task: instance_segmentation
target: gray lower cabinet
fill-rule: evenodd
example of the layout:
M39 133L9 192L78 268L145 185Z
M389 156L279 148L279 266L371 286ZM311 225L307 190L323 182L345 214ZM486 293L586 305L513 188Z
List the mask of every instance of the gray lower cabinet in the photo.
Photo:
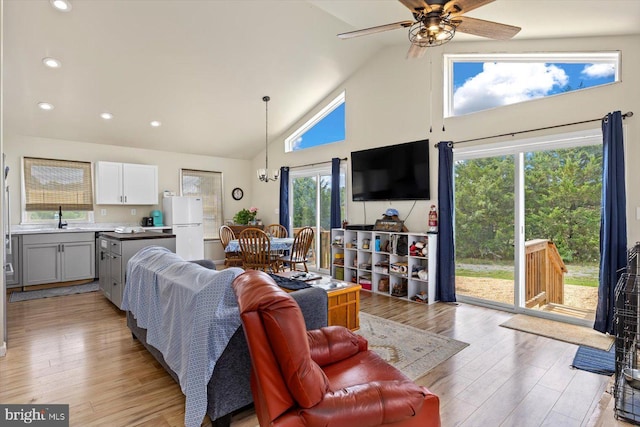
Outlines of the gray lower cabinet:
M98 269L99 287L107 299L111 300L111 286L107 286L111 279L110 273L111 255L109 249L109 240L102 238L97 238L97 257Z
M21 262L21 236L17 235L11 235L11 251L6 253L6 263L11 265L14 273L7 273L5 281L7 289L21 286L22 273Z
M24 286L89 279L93 279L95 275L95 233L91 232L81 233L59 233L23 235L22 240L22 285Z
M170 234L149 232L143 233L122 234L106 232L99 235L98 242L98 252L99 280L100 288L106 298L119 308L121 307L126 279L126 271L128 260L141 249L147 246L161 246L175 252L175 235Z

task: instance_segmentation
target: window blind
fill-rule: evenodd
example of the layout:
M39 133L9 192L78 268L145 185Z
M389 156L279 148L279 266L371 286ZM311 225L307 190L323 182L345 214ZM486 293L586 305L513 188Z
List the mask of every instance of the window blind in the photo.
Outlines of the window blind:
M93 211L93 197L91 167L91 162L84 162L24 157L25 207L26 211L38 211L57 210L61 205L63 210L72 211Z
M222 172L203 171L187 169L181 169L181 175L182 195L187 196L200 196L203 201L203 221L204 235L205 239L215 239L219 238L219 229L223 222L222 195Z

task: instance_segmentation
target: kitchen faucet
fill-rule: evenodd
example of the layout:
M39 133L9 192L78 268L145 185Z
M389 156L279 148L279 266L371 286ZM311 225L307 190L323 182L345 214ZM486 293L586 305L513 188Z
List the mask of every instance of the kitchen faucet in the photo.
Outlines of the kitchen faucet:
M67 226L68 225L67 222L62 222L62 208L63 207L59 206L58 219L59 219L58 224L58 228L61 229Z

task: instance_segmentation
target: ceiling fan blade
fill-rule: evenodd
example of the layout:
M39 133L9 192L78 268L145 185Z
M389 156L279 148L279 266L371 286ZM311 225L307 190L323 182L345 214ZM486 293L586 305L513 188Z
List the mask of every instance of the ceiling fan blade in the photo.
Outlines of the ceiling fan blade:
M423 0L398 0L413 13L415 13L418 11L423 10L428 13L431 9L431 7L427 2Z
M409 27L413 25L414 21L403 21L374 27L372 27L358 30L339 34L337 36L342 39L345 39L362 36L395 29Z
M461 15L484 5L494 2L496 0L451 0L445 4L444 9L446 13L451 13L451 16L456 16Z
M456 25L456 31L488 38L500 40L505 40L514 37L521 29L520 27L483 20L475 18L471 18L466 16L459 16L453 22L461 22Z
M422 47L418 45L412 43L407 53L406 59L414 59L421 58L426 52L428 48L426 46Z

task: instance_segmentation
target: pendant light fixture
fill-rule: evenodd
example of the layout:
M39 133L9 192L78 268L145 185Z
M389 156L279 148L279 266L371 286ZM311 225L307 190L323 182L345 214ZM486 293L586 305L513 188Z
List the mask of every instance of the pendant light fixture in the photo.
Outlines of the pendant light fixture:
M279 178L279 170L275 169L271 171L269 170L268 161L268 103L270 100L270 96L265 96L261 99L265 102L265 168L261 168L257 170L257 175L259 180L264 182L275 181Z

